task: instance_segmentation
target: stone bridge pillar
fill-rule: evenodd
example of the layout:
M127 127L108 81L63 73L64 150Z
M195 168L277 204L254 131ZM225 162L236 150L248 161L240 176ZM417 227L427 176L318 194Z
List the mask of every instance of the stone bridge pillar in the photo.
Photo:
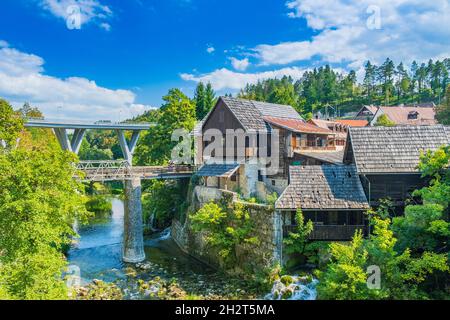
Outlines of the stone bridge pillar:
M141 182L139 178L133 178L133 179L125 181L124 228L123 255L123 261L130 263L135 263L143 261L145 257L143 238L142 206L141 201Z

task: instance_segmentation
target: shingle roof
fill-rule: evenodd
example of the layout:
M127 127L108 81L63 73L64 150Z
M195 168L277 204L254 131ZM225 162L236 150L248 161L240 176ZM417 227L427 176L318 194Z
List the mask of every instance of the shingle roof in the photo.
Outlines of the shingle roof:
M274 117L269 117L267 116L263 119L274 125L282 127L294 132L303 133L331 134L335 134L331 130L319 127L309 123L307 123L302 120L294 119L290 119Z
M261 131L266 130L270 131L270 126L267 125L263 118L265 116L275 116L283 118L288 118L301 120L301 117L291 106L254 101L228 97L221 97L222 101L226 104L236 117L241 123L245 130L256 130Z
M397 124L405 124L414 125L425 124L432 125L438 123L435 119L435 109L428 107L421 107L399 106L394 106L390 107L380 107L383 113L390 117L388 118ZM408 119L408 115L411 113L417 113L417 119Z
M238 164L205 164L198 170L199 171L195 174L199 176L216 177L229 177L238 169L240 165Z
M305 210L361 209L368 209L369 205L354 165L323 165L321 166L290 166L290 183L275 204L276 209L281 209L294 210L298 208Z
M356 166L359 173L404 173L417 172L417 166L419 162L421 151L430 150L435 150L441 146L450 143L449 137L443 125L436 125L434 126L408 126L386 127L370 127L350 128L349 131L351 144L353 151Z
M285 118L302 120L302 118L298 113L292 106L288 105L269 103L256 101L252 101L252 102L256 108L260 111L263 116L271 116L281 118Z
M344 150L336 151L311 152L305 151L295 150L294 153L308 157L320 160L321 161L333 164L342 164L343 162L344 154Z
M368 125L368 121L366 120L359 120L343 119L339 119L341 120L336 120L334 121L342 124L345 125L352 127L364 127Z
M261 113L250 100L237 99L228 97L221 97L222 100L236 117L243 126L245 130L257 130L259 131L270 130L265 122L262 117Z

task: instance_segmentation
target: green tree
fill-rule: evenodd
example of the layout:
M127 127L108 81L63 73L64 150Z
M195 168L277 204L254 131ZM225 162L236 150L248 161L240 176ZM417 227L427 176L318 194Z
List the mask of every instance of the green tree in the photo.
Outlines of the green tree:
M2 140L9 148L15 146L20 133L23 129L23 121L21 117L16 113L14 111L8 102L0 98L0 149L2 146Z
M66 287L61 275L66 265L63 250L71 243L71 237L76 235L71 226L76 218L83 220L86 216L86 210L84 205L83 186L73 178L75 170L72 164L76 159L74 155L61 150L35 146L32 151L21 147L14 150L0 152L0 221L0 285L3 298L10 299L63 299L67 297Z
M365 90L367 102L371 104L373 100L374 96L376 77L376 70L377 68L374 64L373 66L369 60L365 65L365 74L363 82L363 85Z
M42 118L43 116L42 112L36 107L32 107L27 101L22 107L22 108L17 111L25 118Z
M194 101L196 108L196 116L197 120L202 120L214 106L216 102L215 92L212 87L211 83L208 82L206 86L201 82L199 82L196 88L194 95Z
M424 290L436 274L448 273L449 269L446 255L426 251L418 257L412 257L409 248L399 254L395 249L397 240L394 236L394 232L390 228L390 219L382 219L375 215L372 219L374 230L371 237L364 240L361 233L357 232L350 244L333 243L330 245L331 261L324 272L319 273L318 295L322 299L409 299L428 298L430 293L434 294L433 289ZM380 287L368 287L368 266L375 266L379 268L381 277Z
M210 82L208 82L206 86L205 93L205 103L203 111L203 115L202 119L204 118L215 105L217 101L216 95L214 91Z
M184 129L191 132L194 127L196 120L194 103L184 94L178 89L171 89L167 95L163 97L164 103L160 110L160 115L155 126L150 128L143 136L139 142L135 156L136 162L141 165L152 165L165 164L170 160L171 152L174 147L178 142L172 141L172 133L177 129Z
M377 119L375 126L379 126L390 127L395 126L395 122L394 122L391 120L389 118L386 114L381 114Z
M223 260L225 268L233 266L237 259L237 255L236 246L246 244L257 244L260 240L256 237L252 236L253 226L248 210L240 203L236 203L231 206L210 202L202 207L194 214L190 215L191 222L193 230L199 232L204 232L206 243L216 249Z
M448 85L445 94L445 96L443 104L442 104L437 107L436 114L436 118L439 122L440 123L446 125L450 125L450 85Z
M303 255L305 251L306 246L308 242L308 238L313 230L313 224L310 219L306 223L302 212L299 208L296 213L295 219L296 223L296 232L290 232L287 238L283 241L286 247L286 253L297 253Z
M196 118L199 120L203 119L204 115L205 107L205 87L203 83L204 82L199 82L196 88L194 95L194 100L196 107Z
M382 84L382 90L384 98L384 104L389 105L391 97L393 90L393 78L395 71L395 66L392 60L388 58L387 58L385 62L378 68L378 77L380 80Z

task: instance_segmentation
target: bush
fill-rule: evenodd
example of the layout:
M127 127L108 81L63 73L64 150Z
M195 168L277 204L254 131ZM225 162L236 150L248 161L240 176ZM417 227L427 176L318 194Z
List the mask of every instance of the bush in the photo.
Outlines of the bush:
M112 204L110 200L107 196L101 195L94 195L89 197L89 199L86 203L86 209L91 212L96 213L111 213L112 211Z

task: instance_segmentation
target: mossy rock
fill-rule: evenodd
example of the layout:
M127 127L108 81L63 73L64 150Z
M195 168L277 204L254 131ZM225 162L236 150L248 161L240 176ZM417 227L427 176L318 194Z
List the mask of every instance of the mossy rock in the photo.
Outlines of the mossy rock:
M291 292L293 291L288 290L284 291L281 298L283 299L281 300L286 300L292 297L293 293Z
M294 281L293 277L292 277L288 275L283 275L280 279L281 283L282 283L286 286L288 286L293 283L294 283Z

